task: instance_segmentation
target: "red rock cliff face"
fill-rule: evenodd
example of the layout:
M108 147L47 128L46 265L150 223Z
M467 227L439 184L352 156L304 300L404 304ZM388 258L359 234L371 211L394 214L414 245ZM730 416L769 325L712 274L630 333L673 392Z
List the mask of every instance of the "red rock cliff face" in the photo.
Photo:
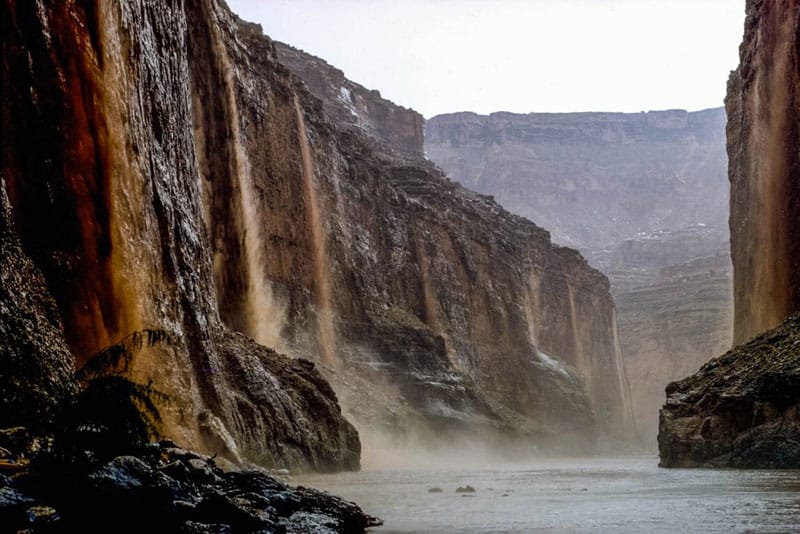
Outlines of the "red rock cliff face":
M740 48L740 66L731 76L727 95L729 174L731 185L731 207L730 222L732 255L734 270L734 342L739 344L762 331L776 326L793 311L800 309L800 2L793 0L748 1L744 40Z
M552 245L547 232L447 180L437 168L371 131L331 124L321 103L278 61L275 46L256 26L240 21L216 0L146 4L135 2L5 2L8 40L4 49L4 172L23 247L40 268L60 310L68 342L78 361L132 330L156 327L176 332L180 345L137 357L132 378L154 382L178 401L168 414L168 431L180 440L237 458L325 470L357 466L359 438L341 415L335 393L307 360L282 358L264 345L318 361L359 425L403 436L415 429L444 438L485 434L520 437L527 446L590 451L598 423L613 436L625 436L631 423L607 280L572 250Z
M237 459L302 468L335 469L358 467L359 444L356 432L342 417L334 393L309 362L287 359L224 327L218 316L227 317L227 302L216 299L212 247L205 221L227 222L225 209L242 211L233 192L214 204L206 200L207 178L223 189L239 169L217 166L204 173L203 146L236 152L237 115L233 109L217 109L201 133L193 130L203 83L224 94L233 73L213 47L232 37L230 15L214 2L163 3L66 1L22 2L3 2L3 171L22 247L39 267L59 309L67 339L78 365L94 352L136 329L160 327L176 334L177 346L138 354L130 377L143 383L151 380L175 401L164 408L167 433L185 444ZM233 241L245 230L237 217L229 230ZM197 34L206 38L205 46L198 45ZM233 265L245 269L231 252ZM220 232L211 227L212 236L218 241ZM224 164L226 151L216 155Z

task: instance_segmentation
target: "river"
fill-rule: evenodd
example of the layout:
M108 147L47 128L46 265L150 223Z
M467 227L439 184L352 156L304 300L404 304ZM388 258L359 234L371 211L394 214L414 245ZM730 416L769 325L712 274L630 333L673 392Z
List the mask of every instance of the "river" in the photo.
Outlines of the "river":
M467 468L365 469L360 472L296 477L292 483L317 487L356 502L366 511L383 519L385 525L370 531L377 533L404 532L646 532L800 532L800 471L663 469L657 467L657 459L650 457L553 460L498 467ZM475 493L455 493L457 486L474 486ZM440 488L442 493L430 493L430 488Z

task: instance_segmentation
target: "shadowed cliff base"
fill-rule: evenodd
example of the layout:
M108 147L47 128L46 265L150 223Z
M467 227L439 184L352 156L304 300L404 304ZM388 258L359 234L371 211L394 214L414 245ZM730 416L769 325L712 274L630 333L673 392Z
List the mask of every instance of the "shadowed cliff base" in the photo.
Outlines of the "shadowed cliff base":
M794 314L779 327L764 333L704 365L697 374L670 384L666 387L667 401L661 411L658 438L662 467L701 467L800 468L800 355L800 314Z

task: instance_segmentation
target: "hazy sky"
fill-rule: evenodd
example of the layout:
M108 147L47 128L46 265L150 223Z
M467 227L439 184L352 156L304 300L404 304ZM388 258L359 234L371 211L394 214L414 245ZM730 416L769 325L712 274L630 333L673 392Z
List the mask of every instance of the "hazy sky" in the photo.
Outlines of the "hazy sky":
M347 77L402 105L416 109L427 117L442 113L467 110L484 113L502 110L515 112L590 111L635 111L675 108L694 110L723 105L727 75L738 63L738 48L743 32L745 0L228 0L232 9L245 19L261 23L266 34L316 55L343 70Z

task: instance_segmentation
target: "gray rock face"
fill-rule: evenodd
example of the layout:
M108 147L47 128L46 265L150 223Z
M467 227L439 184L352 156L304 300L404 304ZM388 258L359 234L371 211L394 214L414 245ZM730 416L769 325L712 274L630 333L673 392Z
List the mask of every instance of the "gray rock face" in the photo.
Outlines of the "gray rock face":
M661 412L658 438L662 467L697 467L800 468L800 355L800 314L795 314L786 320L780 327L762 334L752 340L705 364L696 374L667 386L667 400Z
M722 108L690 113L676 110L632 114L614 113L515 114L498 112L486 117L464 112L434 117L426 125L426 152L455 179L481 192L493 195L503 206L551 229L555 240L578 247L591 262L608 276L616 305L622 351L631 389L638 433L645 444L653 445L662 385L697 369L703 360L730 347L730 268L728 255L726 162L724 147L725 114Z

